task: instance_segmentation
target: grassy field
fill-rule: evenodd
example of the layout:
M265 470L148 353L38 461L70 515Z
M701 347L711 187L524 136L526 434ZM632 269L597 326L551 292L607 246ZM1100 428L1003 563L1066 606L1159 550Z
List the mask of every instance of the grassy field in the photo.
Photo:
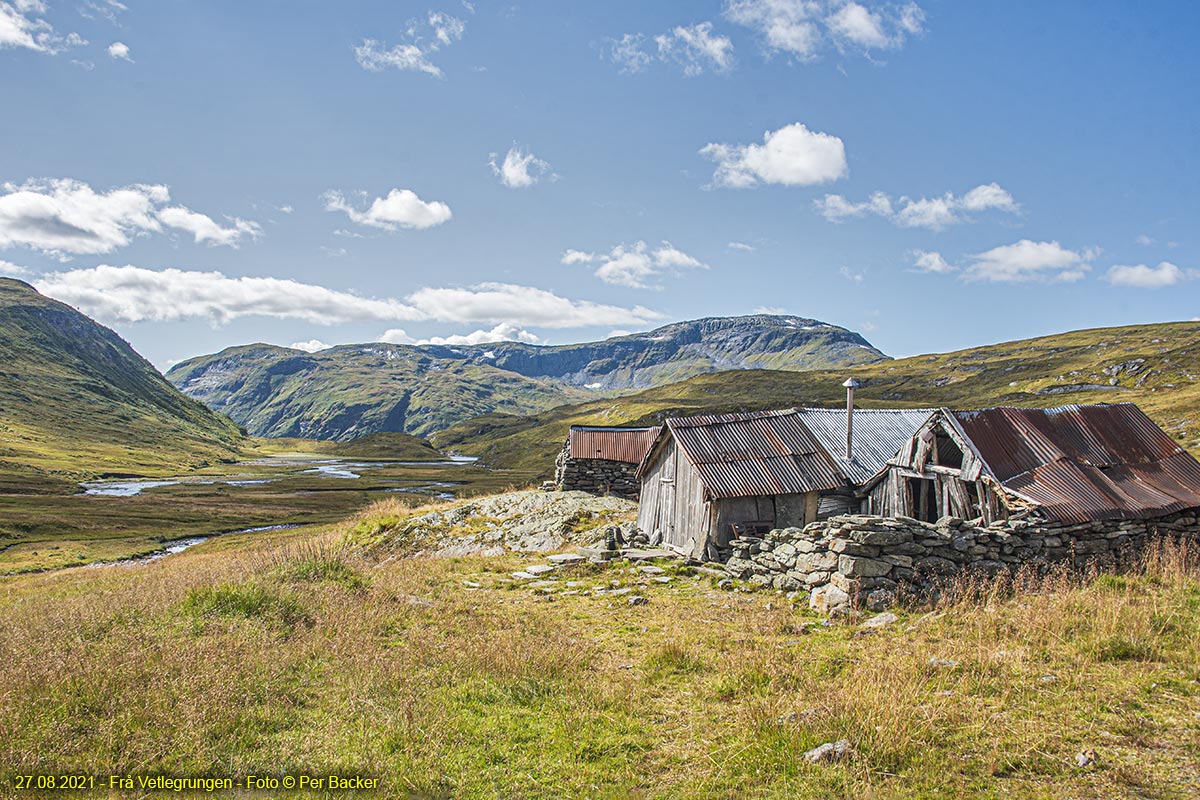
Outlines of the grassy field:
M374 564L342 548L343 535L362 520L326 529L224 537L154 564L0 578L0 782L12 794L12 775L57 772L238 776L247 773L334 773L377 775L387 797L895 797L1184 798L1200 790L1200 578L1196 553L1167 547L1127 574L1078 583L1061 576L1023 583L1014 594L993 585L935 607L902 609L899 621L868 635L857 623L825 624L780 594L718 591L712 576L667 564L666 584L624 565L580 567L543 591L518 586L507 574L528 562L516 559L420 559ZM820 743L845 738L854 751L842 764L807 765L801 754ZM627 597L593 591L628 586L649 603L630 606ZM1075 754L1091 751L1096 760L1079 768Z
M571 424L610 425L652 425L667 417L799 406L831 406L845 403L844 380L852 375L861 382L855 398L862 407L948 407L966 409L1001 405L1048 407L1073 403L1134 402L1192 452L1200 451L1200 323L1189 322L1085 330L940 354L924 355L833 371L792 372L761 370L716 373L614 399L562 407L528 417L489 415L460 424L431 437L436 447L455 447L484 458L488 463L544 473L550 469Z

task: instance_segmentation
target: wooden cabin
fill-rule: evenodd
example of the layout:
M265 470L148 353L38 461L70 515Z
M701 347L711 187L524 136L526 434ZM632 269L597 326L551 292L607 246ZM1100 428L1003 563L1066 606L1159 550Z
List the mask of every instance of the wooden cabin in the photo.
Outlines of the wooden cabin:
M847 410L790 409L774 411L668 419L637 471L641 487L638 527L666 546L693 558L719 559L733 536L804 524L836 514L857 511L862 498L856 491L863 480L876 474L932 412L854 409L854 438L850 458L846 458Z
M1112 405L1070 406L1048 409L994 408L976 411L939 410L913 435L879 473L866 483L863 512L888 516L904 515L931 522L943 516L990 521L1020 516L1073 523L1094 520L1155 518L1200 505L1200 464L1131 402Z

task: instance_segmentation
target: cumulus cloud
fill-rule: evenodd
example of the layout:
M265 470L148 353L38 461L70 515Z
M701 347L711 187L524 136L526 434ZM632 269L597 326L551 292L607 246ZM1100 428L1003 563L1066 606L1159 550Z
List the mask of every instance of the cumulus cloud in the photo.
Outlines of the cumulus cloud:
M712 22L704 22L690 26L677 26L668 32L655 37L659 60L677 63L686 76L693 77L700 75L707 69L719 72L727 72L733 65L733 44L727 36L712 35Z
M413 343L420 345L426 344L439 345L474 345L501 342L518 342L530 344L538 344L542 341L538 336L516 325L509 323L500 323L490 330L477 330L468 334L457 334L444 337L433 337L417 340ZM394 329L385 332L384 336L399 334L404 332ZM385 338L380 341L391 341Z
M713 187L748 188L764 182L792 186L806 186L834 181L849 174L842 139L829 134L811 131L803 123L794 123L778 130L765 132L762 144L736 145L710 143L700 150L701 155L717 163L712 182Z
M230 217L231 227L223 228L208 217L181 206L165 207L171 196L166 186L139 184L98 192L84 182L70 179L37 179L20 184L0 183L0 248L22 246L59 258L80 254L103 254L128 245L133 237L161 232L163 225L190 231L197 241L234 246L247 236L254 238L262 233L257 223Z
M957 271L957 267L949 264L939 252L933 251L913 250L910 254L913 260L913 265L916 271L926 273L943 274Z
M0 49L11 47L22 48L53 55L88 43L76 33L70 33L65 36L59 35L50 23L40 16L48 11L46 4L40 0L12 0L8 2L0 2Z
M1057 241L1039 242L1023 239L1015 243L997 247L981 253L968 256L970 263L963 270L964 279L972 281L1001 282L1009 283L1035 281L1044 282L1074 282L1083 278L1098 253L1096 249L1072 250L1062 247Z
M1129 266L1123 265L1114 265L1107 272L1106 279L1111 285L1149 289L1160 288L1175 285L1193 276L1172 263L1163 261L1156 268L1141 264Z
M192 234L196 243L207 243L211 245L222 245L236 248L244 237L254 239L262 235L262 229L257 223L235 217L226 217L230 227L223 227L206 215L178 206L161 209L157 215L159 221L166 225Z
M314 338L306 341L295 342L288 346L291 348L311 353L331 348L333 345L324 342Z
M529 152L524 152L519 146L515 145L509 149L502 162L498 163L498 153L490 153L489 165L502 184L509 188L527 188L536 183L551 170L550 164Z
M425 229L445 223L451 219L452 213L448 205L439 201L424 202L413 191L406 189L392 189L386 197L375 198L364 212L349 203L340 191L329 190L322 197L327 211L342 211L356 224L392 231L402 228L411 229ZM364 193L360 193L363 199L368 196Z
M0 276L11 277L21 277L30 275L30 270L16 264L0 259Z
M125 44L121 42L113 42L107 49L108 54L111 58L116 59L125 60L131 63L133 61L130 55L130 48Z
M838 194L831 194L814 201L814 208L829 221L837 223L871 214L888 219L899 227L918 227L937 231L949 226L972 220L972 213L994 210L1015 214L1020 212L1020 207L1006 190L994 182L977 186L960 197L948 192L941 197L915 199L904 195L895 202L884 192L873 192L865 202L853 202Z
M642 240L631 245L619 244L606 254L599 254L570 249L564 252L560 262L569 265L588 263L597 265L594 274L606 283L642 289L662 287L651 283L664 276L677 275L692 269L708 269L708 265L685 253L666 241L653 248Z
M814 60L831 47L842 53L859 52L869 55L874 52L900 48L909 37L922 33L924 28L924 12L914 1L901 5L889 3L836 0L732 0L726 4L724 15L730 22L747 27L758 33L768 53L778 52L802 61Z
M619 39L610 39L606 54L622 73L633 74L640 72L656 61L676 65L689 77L696 77L709 70L716 72L728 72L734 64L733 43L727 36L713 34L712 22L702 22L689 26L677 26L653 38L653 48L642 33L626 34Z
M573 300L534 287L497 283L451 288L422 288L404 298L371 298L287 279L225 276L221 273L166 269L159 271L132 266L103 266L47 274L38 281L39 290L108 322L174 321L199 318L220 325L239 318L256 316L295 319L326 326L364 320L391 321L433 321L463 323L507 323L523 327L569 328L644 323L663 315L640 306L630 308Z
M366 39L354 49L357 62L365 70L379 72L389 68L420 72L437 77L443 77L443 71L431 61L430 57L444 47L462 39L465 32L465 21L446 14L430 11L424 20L411 20L405 33L404 41L390 47L375 39Z

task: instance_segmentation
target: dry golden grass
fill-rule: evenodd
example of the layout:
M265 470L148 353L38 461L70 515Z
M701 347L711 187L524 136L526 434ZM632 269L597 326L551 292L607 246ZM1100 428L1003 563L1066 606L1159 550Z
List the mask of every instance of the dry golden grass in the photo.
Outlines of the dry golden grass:
M455 797L1188 797L1200 787L1200 568L1193 548L1160 544L1135 570L1083 581L1063 575L961 587L939 606L901 611L899 623L867 636L854 624L826 626L776 593L718 592L709 576L673 567L667 585L630 570L587 565L562 578L553 602L510 582L507 573L528 561L501 559L417 559L374 566L343 546L340 532L286 532L269 541L231 538L146 566L75 570L2 579L0 589L0 787L15 773L120 771L226 775L332 770L381 776L384 796ZM854 757L836 766L807 766L800 756L814 745L845 737L854 745ZM618 582L651 599L649 605L629 606L624 595L560 594L569 578L586 590ZM1073 756L1094 748L1097 763L1079 769Z

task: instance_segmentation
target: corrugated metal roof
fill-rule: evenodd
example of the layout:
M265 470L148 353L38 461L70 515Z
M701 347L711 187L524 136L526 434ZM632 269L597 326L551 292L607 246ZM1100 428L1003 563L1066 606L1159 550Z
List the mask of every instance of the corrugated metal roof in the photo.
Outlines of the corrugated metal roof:
M572 458L600 459L618 461L636 464L640 463L658 436L661 427L634 428L626 427L572 426L570 430L570 454Z
M848 461L844 457L846 438L846 409L835 409L797 408L798 416L830 455L834 463L852 484L860 487L880 471L886 464L931 416L936 409L855 409L853 417L853 458Z
M845 482L824 449L800 419L795 410L713 415L667 420L667 425L685 455L697 470L708 496L713 499L799 493L841 487Z
M1200 464L1131 402L1113 405L1069 406L1051 409L994 408L978 411L952 412L964 434L998 480L1010 490L1042 506L1046 515L1065 521L1123 518L1151 518L1200 505Z

